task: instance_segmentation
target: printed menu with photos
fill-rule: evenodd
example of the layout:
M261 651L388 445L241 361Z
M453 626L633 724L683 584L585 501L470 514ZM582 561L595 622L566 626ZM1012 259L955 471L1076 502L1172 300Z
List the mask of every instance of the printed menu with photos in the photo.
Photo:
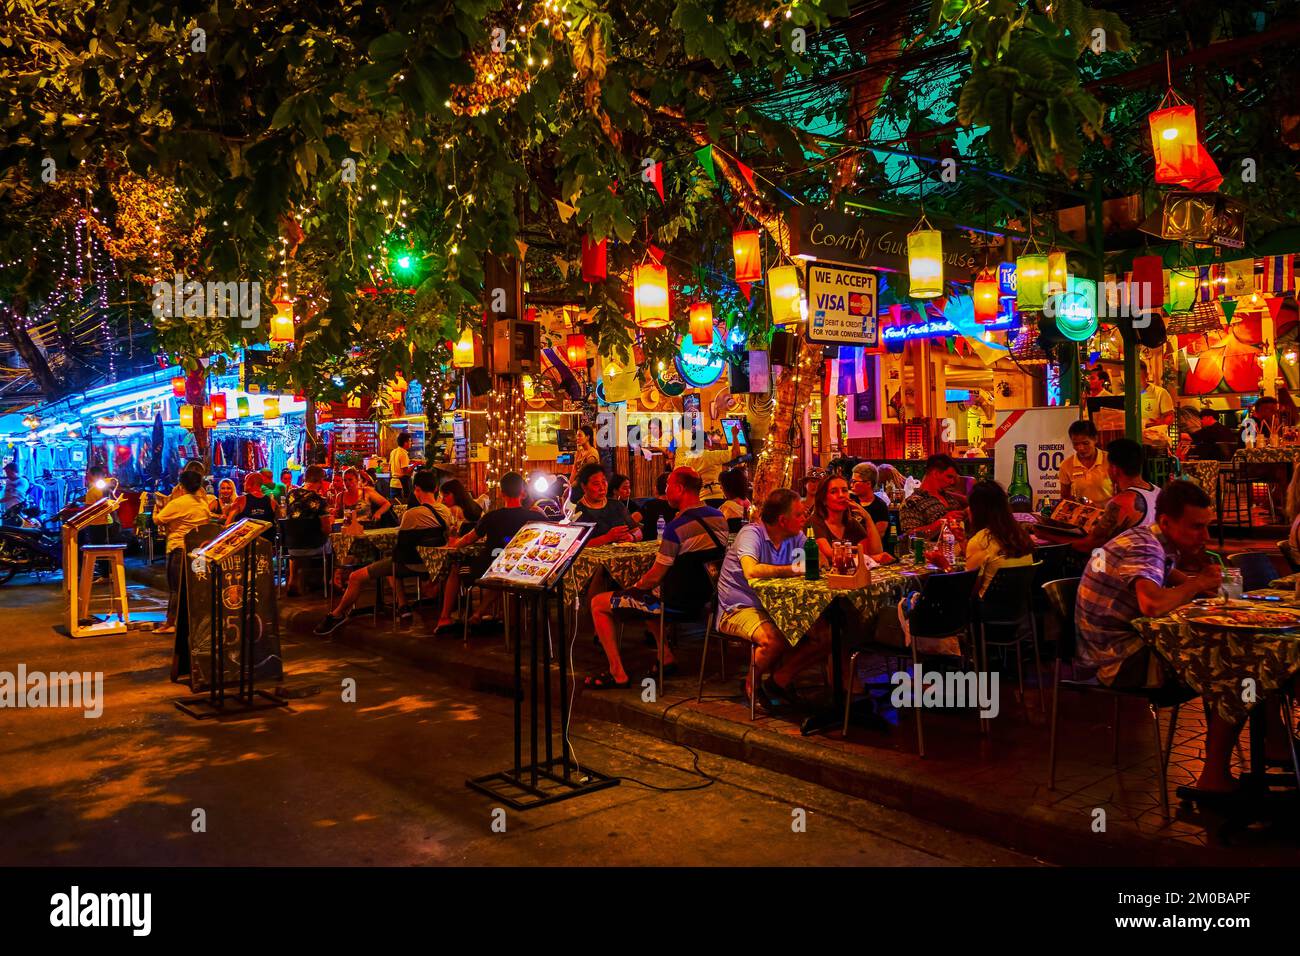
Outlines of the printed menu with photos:
M561 524L540 521L527 524L513 536L483 576L484 580L506 582L526 587L541 587L550 583L559 575L581 548L594 527L593 523Z

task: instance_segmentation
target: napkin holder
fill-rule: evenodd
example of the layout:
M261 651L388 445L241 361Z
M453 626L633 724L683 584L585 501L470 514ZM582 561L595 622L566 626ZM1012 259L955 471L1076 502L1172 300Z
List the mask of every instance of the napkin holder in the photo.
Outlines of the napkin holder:
M870 568L863 558L862 553L858 552L855 555L855 568L854 573L847 575L833 573L825 574L824 579L827 587L832 590L852 590L866 587L870 582Z

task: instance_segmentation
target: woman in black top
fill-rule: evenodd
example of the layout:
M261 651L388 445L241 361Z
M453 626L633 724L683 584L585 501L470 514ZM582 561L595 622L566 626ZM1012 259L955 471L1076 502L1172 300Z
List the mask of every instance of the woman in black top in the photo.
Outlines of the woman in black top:
M267 540L274 540L276 529L276 513L274 503L262 490L264 478L260 472L250 472L245 479L245 494L239 499L238 508L234 510L227 524L245 518L269 522L271 526L260 535Z

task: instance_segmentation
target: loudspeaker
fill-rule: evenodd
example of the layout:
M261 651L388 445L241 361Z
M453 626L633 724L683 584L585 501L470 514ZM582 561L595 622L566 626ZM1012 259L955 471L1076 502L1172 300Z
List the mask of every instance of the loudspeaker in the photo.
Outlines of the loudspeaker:
M467 371L466 378L471 394L475 396L487 395L492 389L492 380L491 375L485 368L476 367Z
M540 368L540 355L538 343L538 326L534 323L508 319L499 319L494 323L493 340L493 370L498 374L536 374Z
M796 335L784 331L778 330L773 333L769 348L770 364L785 367L790 367L796 364L798 353L798 339Z

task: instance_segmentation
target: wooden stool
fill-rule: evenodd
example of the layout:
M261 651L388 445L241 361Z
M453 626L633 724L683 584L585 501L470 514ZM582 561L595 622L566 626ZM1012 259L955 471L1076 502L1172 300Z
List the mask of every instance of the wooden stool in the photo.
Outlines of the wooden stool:
M116 606L123 624L129 623L129 615L124 558L125 544L89 545L81 547L82 560L79 585L80 591L78 609L78 618L83 619L90 616L90 606L95 567L99 561L107 561L110 566L110 583L111 587L110 604Z

